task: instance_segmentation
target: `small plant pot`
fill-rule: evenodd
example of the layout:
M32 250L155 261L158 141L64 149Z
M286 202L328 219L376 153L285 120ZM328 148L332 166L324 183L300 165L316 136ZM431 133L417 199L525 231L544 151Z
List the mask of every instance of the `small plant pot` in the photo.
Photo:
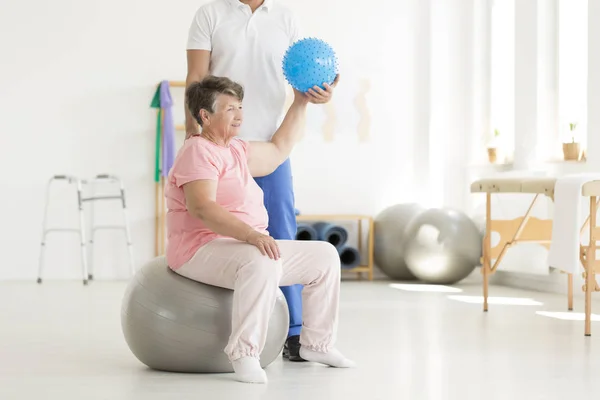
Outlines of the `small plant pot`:
M579 161L580 159L581 154L580 145L579 143L575 143L571 142L573 143L563 143L563 150L564 160L569 161Z
M489 148L487 149L488 153L488 159L490 163L496 163L497 159L497 149L495 148Z

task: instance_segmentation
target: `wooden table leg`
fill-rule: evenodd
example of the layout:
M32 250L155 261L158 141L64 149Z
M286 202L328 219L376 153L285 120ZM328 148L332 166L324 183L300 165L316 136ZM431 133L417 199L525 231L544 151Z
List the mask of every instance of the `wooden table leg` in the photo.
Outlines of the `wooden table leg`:
M165 187L166 183L165 177L161 177L161 185L160 183L161 191L161 211L160 234L160 255L165 255L166 251L166 200L164 196Z
M161 202L160 197L160 182L156 182L155 185L155 257L158 257L160 254L160 229L161 211L160 206Z
M486 226L483 247L483 261L482 265L483 271L483 311L486 312L488 311L488 297L489 275L491 271L491 193L486 193Z
M568 275L568 311L572 311L573 309L573 276L570 272Z
M368 262L369 268L368 277L369 281L373 281L374 265L374 222L373 218L369 217L369 225L368 248Z
M596 197L592 196L590 199L590 222L589 226L590 232L589 245L587 250L585 268L586 272L585 295L585 336L591 336L591 297L592 293L595 289L595 273L594 266L596 258L596 238L594 234L596 226L596 211L597 213Z

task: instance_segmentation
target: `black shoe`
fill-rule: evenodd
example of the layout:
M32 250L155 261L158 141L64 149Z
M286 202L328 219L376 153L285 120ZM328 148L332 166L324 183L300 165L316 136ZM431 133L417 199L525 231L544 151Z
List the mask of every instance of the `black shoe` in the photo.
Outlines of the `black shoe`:
M298 362L302 362L306 361L299 355L300 347L299 339L299 335L295 335L297 336L292 336L287 339L284 345L283 353L283 357L289 359L289 361Z

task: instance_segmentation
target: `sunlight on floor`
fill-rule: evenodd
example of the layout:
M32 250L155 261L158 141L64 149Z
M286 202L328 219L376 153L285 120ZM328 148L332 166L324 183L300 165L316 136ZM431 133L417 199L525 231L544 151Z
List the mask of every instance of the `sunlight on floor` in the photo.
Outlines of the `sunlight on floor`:
M441 285L416 284L390 284L389 286L392 288L406 291L419 292L427 292L450 293L459 293L463 291L462 289L455 288L447 286Z
M544 304L542 303L530 298L506 297L488 297L488 304L505 305L512 305L535 306L539 306ZM472 304L483 304L483 296L450 295L448 297L449 299Z
M564 320L579 321L585 321L585 313L565 312L560 312L540 311L536 311L536 314L542 316L558 319ZM596 322L600 321L600 315L592 314L591 316L591 320Z

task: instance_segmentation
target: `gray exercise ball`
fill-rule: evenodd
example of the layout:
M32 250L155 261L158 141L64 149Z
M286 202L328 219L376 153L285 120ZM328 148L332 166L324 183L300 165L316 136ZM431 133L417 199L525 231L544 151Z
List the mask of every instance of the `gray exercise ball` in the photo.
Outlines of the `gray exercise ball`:
M409 269L415 276L426 283L439 284L454 284L467 277L480 263L482 243L479 229L473 221L466 215L459 211L448 209L431 209L422 213L412 220L407 229L407 239L405 243L405 258Z
M121 324L126 342L134 355L144 364L153 369L172 372L205 373L220 373L233 372L232 366L224 352L231 332L231 323L233 291L200 283L183 277L170 270L164 257L158 257L149 262L139 270L129 283L122 303ZM289 316L287 304L283 294L279 291L269 324L265 347L260 357L261 364L264 368L275 360L283 348L289 330Z
M410 203L408 204L398 204L387 208L378 214L374 221L374 260L376 265L389 277L396 280L412 280L416 279L408 268L404 258L404 244L406 237L405 230L411 220L426 209L417 204Z

